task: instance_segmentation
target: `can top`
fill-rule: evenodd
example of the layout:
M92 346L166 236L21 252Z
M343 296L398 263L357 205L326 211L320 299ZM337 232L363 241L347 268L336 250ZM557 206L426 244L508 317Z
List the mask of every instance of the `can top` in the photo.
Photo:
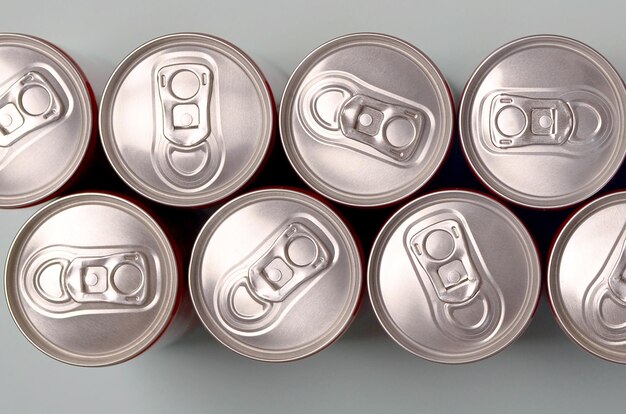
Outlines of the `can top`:
M406 197L420 188L432 177L442 162L448 150L454 123L454 111L452 99L445 79L429 58L413 46L399 39L386 35L371 33L357 33L343 36L323 44L307 56L293 73L286 86L280 108L280 129L282 141L289 160L301 178L315 190L334 201L353 206L368 207L389 204Z
M60 188L74 175L87 151L92 133L92 105L90 93L80 70L61 50L49 43L37 38L20 34L0 33L0 207L21 207L37 203L49 197Z
M283 362L302 358L317 352L330 344L343 333L355 315L362 287L362 266L360 252L350 231L337 215L327 206L314 198L295 191L280 189L267 189L246 194L226 204L212 216L202 230L194 246L190 268L190 287L192 300L202 322L217 339L235 352L254 359L271 362Z
M518 39L503 46L494 52L481 63L468 82L461 101L459 112L459 127L462 145L470 164L481 180L491 189L505 198L521 205L536 208L559 208L577 203L593 195L611 179L618 169L626 153L626 143L624 122L626 115L626 89L618 73L604 57L585 44L565 37L550 35L538 35Z
M123 362L139 354L153 344L167 327L178 299L178 265L169 241L155 221L136 205L116 196L93 193L85 193L65 197L50 203L30 218L18 233L9 251L5 272L5 291L9 309L18 327L30 342L47 355L66 363L83 366L104 366Z
M607 360L626 364L626 192L618 192L596 199L582 208L569 219L557 237L550 258L548 272L548 290L552 306L558 323L571 339L590 353Z
M107 156L114 168L125 182L139 193L155 201L168 205L185 207L211 204L229 196L248 182L261 165L269 149L274 127L275 107L269 88L260 70L245 53L228 42L208 35L193 33L179 33L164 36L150 41L136 49L121 62L111 77L104 91L100 113L100 127L101 137Z
M476 361L497 353L519 337L529 324L539 299L541 272L537 251L531 237L520 221L504 206L490 198L472 192L455 190L438 192L423 196L403 207L386 223L374 243L368 269L368 288L374 310L383 327L395 341L411 353L432 361L446 363L462 363Z

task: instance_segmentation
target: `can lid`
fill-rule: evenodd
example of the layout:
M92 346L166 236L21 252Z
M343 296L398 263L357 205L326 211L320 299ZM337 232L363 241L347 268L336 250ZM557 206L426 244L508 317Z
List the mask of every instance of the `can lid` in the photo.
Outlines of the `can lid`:
M607 360L626 364L626 192L618 192L596 199L575 213L566 223L557 237L550 255L548 270L548 292L555 316L560 326L571 339L590 353Z
M41 39L21 34L0 33L0 207L22 207L42 201L61 188L76 172L87 151L92 134L92 102L86 82L77 66L60 49Z
M580 202L600 190L616 173L626 153L626 145L624 121L626 116L626 89L618 73L604 57L585 44L565 37L550 35L538 35L519 39L502 46L483 61L469 80L462 97L459 112L459 127L462 145L470 165L485 184L501 196L520 205L537 208L560 208Z
M529 233L511 211L492 199L472 192L455 190L438 192L422 196L401 209L386 223L374 243L368 269L368 288L374 310L383 327L396 342L411 353L432 361L452 364L476 361L499 352L520 336L529 324L539 299L541 272L537 250Z
M260 167L268 152L273 134L275 107L269 88L260 70L244 52L223 40L208 35L193 33L179 33L164 36L150 41L136 49L121 62L108 82L103 95L100 113L100 126L101 138L108 158L116 171L127 184L142 195L163 204L184 207L207 205L218 201L232 194L248 182Z
M435 174L448 151L454 123L454 108L448 86L443 76L429 58L413 46L399 39L386 35L371 33L357 33L343 36L323 44L307 56L293 73L286 86L280 108L280 132L285 151L292 165L303 180L321 194L335 201L352 206L368 207L389 204L406 197L420 188Z
M5 272L5 291L9 310L18 327L29 341L44 353L62 362L83 366L102 366L116 364L132 358L150 347L168 326L178 299L178 265L171 246L163 231L148 214L132 203L116 196L94 193L71 195L52 202L33 215L21 229L13 242L8 255Z
M362 287L362 266L360 252L350 231L338 216L325 204L299 192L281 189L268 189L245 194L223 206L206 223L194 245L190 267L190 287L193 303L204 325L221 342L234 351L250 358L271 362L282 362L303 358L319 351L334 341L345 331L355 315Z

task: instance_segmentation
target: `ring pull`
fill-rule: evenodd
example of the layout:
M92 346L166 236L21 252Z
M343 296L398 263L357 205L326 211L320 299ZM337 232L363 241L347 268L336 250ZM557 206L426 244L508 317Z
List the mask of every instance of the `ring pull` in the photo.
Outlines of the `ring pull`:
M78 257L71 261L66 271L66 277L67 289L72 299L78 303L104 303L137 306L144 304L147 296L147 260L140 252L130 252L128 253L120 253L106 256L84 257Z
M502 294L494 283L488 271L482 263L478 249L467 225L456 213L441 213L427 219L427 223L416 223L408 234L407 243L411 258L416 268L425 272L436 296L431 301L436 322L444 332L457 339L470 340L479 340L488 337L496 328L502 316Z
M216 111L217 87L215 71L201 63L179 63L162 66L157 70L155 79L158 101L155 107L162 124L162 134L156 134L153 141L151 158L154 168L164 182L176 191L197 192L211 184L218 175L223 164L224 146L217 117L212 126L211 121L211 112Z
M315 276L328 267L332 259L328 250L315 232L302 223L294 222L289 225L273 243L269 250L257 261L250 268L248 277L253 290L260 298L272 302L281 302L302 283Z
M323 230L316 224L302 217L298 217L277 230L274 234L270 247L264 251L255 251L219 283L217 290L217 308L221 317L230 328L238 332L246 332L250 334L259 334L279 321L286 313L314 284L325 271L331 267L333 259L332 243Z
M22 282L28 299L32 302L33 308L51 317L62 318L76 315L143 311L154 301L160 287L158 282L153 285L150 281L150 253L143 248L130 246L108 247L93 247L53 246L41 250L29 258L24 271Z
M0 147L9 147L29 133L57 121L64 114L64 107L58 93L52 85L40 72L34 70L28 72L10 86L0 97Z
M412 156L417 148L423 127L423 116L420 112L405 106L395 105L372 98L365 95L356 95L346 102L341 111L340 122L341 131L345 137L361 142L375 149L381 153L398 161L405 161Z
M607 142L611 129L612 112L605 99L595 91L574 88L560 93L553 98L536 98L514 94L498 93L485 101L489 115L490 143L493 149L507 153L549 154L561 156L579 157L582 152L588 152L596 150ZM545 93L535 89L534 93ZM555 91L545 91L551 93L556 95Z
M369 84L349 73L337 71L329 71L320 74L306 85L298 97L298 114L302 125L313 138L330 145L340 146L398 166L405 166L415 160L419 147L428 144L425 140L425 136L433 127L432 123L434 118L431 112L422 105Z
M163 114L163 135L174 144L184 147L192 147L207 139L211 132L209 113L209 104L211 99L213 75L210 69L202 64L175 64L162 67L157 74L157 83Z
M601 270L590 284L585 292L583 302L583 316L589 327L605 341L611 343L626 341L626 226L621 232Z
M467 244L462 236L462 229L459 223L451 218L429 226L412 237L410 241L414 255L429 277L440 301L448 303L462 303L468 301L477 293L480 283L480 276L470 258Z
M501 94L494 98L491 111L491 127L493 144L497 147L503 149L521 147L531 145L563 145L571 135L574 124L574 115L567 103L560 99L538 99L515 95Z

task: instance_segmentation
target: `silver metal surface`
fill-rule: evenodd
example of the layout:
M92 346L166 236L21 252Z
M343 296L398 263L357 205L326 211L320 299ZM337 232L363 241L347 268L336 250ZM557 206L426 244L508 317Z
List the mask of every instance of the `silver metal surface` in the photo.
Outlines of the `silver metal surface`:
M626 363L626 192L619 192L602 197L588 204L569 219L557 238L551 254L548 272L548 285L550 298L557 320L562 328L575 342L588 351L602 358L619 363Z
M443 191L420 197L397 212L382 229L373 247L368 270L368 284L370 296L376 315L384 328L395 341L410 352L433 361L447 363L463 363L483 359L503 349L521 335L530 321L539 299L541 274L538 256L533 240L520 221L506 208L490 198L468 191Z
M291 190L269 189L249 193L228 203L212 216L202 230L195 244L190 265L190 286L192 299L200 318L209 331L226 346L241 354L254 359L275 362L299 359L319 351L334 341L348 326L357 310L362 286L362 266L360 252L351 233L341 220L328 206L311 197Z
M509 200L525 206L540 208L558 208L574 204L588 198L604 186L615 174L626 153L626 90L619 75L606 59L593 49L577 41L559 36L543 35L518 39L498 49L483 61L469 80L462 98L459 113L459 129L464 150L471 166L483 182L494 191Z
M110 162L124 181L139 193L157 202L181 207L211 204L231 195L245 184L259 168L267 154L273 134L275 110L270 91L261 72L251 59L236 47L220 39L203 34L181 33L157 38L139 47L123 60L110 78L103 95L100 114L100 128L102 141Z
M175 307L180 299L178 265L171 246L163 231L148 214L133 204L116 196L93 193L85 193L62 198L44 207L28 220L15 238L8 255L5 274L5 289L8 305L16 324L29 341L43 352L60 361L80 366L105 366L125 361L141 353L153 344L172 320Z
M60 49L40 39L20 34L0 34L0 207L21 207L37 203L53 195L76 173L87 151L92 135L92 104L87 85L79 69Z
M377 206L391 203L406 197L420 188L433 176L443 161L449 147L454 121L453 105L446 81L432 62L421 52L408 43L390 36L370 33L361 33L343 36L324 44L308 55L293 73L285 89L280 110L280 128L282 141L289 160L299 175L315 190L335 201L354 206Z

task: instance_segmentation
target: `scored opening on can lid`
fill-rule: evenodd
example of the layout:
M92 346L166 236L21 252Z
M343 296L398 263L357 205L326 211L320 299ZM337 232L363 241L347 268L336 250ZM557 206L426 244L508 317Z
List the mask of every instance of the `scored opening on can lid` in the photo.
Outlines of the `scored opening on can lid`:
M485 185L504 198L524 206L536 208L560 208L580 202L600 190L616 173L626 153L626 89L618 73L605 58L592 48L576 40L554 35L538 35L519 39L502 46L486 58L475 71L465 87L459 110L459 129L463 148L470 165Z
M345 331L355 315L362 288L362 266L360 252L352 234L340 218L327 206L314 198L292 190L266 189L240 196L219 209L206 223L194 245L189 273L191 296L195 307L204 325L217 339L233 351L253 359L271 362L282 362L303 358L319 351L333 342Z
M537 250L530 235L518 218L505 207L491 198L469 191L452 190L433 193L421 197L402 208L384 225L373 246L368 269L368 290L375 313L383 327L396 342L411 353L431 361L454 364L476 361L498 353L521 335L529 324L539 299L541 279L541 271Z
M5 272L5 291L9 310L19 329L32 344L46 354L65 363L83 366L106 366L126 361L148 349L162 334L172 319L174 309L179 297L178 263L171 245L163 231L147 213L135 205L117 196L95 193L83 193L62 198L47 205L32 216L21 229L12 244L7 258Z
M431 60L414 46L392 36L372 33L357 33L343 36L325 43L312 52L301 62L288 81L280 107L279 121L282 142L290 162L301 178L317 192L335 201L352 206L369 207L390 204L406 197L420 188L436 173L448 151L455 119L452 98L444 77Z
M108 158L120 177L137 192L159 203L183 207L207 205L228 197L250 180L266 158L273 135L275 108L269 88L259 68L244 52L222 39L198 33L180 33L163 36L148 42L135 50L120 63L108 82L103 95L100 113L100 128L102 141Z
M552 307L557 321L565 333L576 343L588 352L604 359L622 364L626 363L626 194L622 191L604 196L593 201L583 207L567 220L557 237L550 255L548 270L548 291Z
M55 46L41 39L22 34L0 33L0 207L22 207L38 203L51 196L70 180L79 167L89 147L93 128L91 96L86 81L75 63L63 52Z

